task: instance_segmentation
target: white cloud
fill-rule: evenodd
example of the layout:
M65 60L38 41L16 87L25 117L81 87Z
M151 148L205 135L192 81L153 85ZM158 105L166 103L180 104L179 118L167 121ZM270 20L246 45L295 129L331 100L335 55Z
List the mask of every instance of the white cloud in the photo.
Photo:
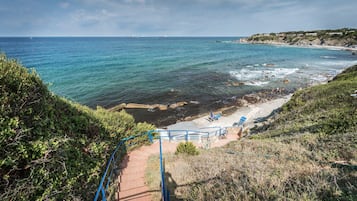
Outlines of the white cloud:
M357 15L354 11L357 5L357 0L331 0L327 1L321 0L201 0L61 0L54 6L46 0L27 0L29 5L22 5L16 0L5 2L0 8L0 19L9 19L0 23L4 27L0 31L0 35L12 33L16 35L29 32L34 35L52 35L175 35L246 35L258 32L277 32L289 30L300 30L331 28L343 26L350 27L357 27ZM12 9L3 9L16 7L20 14L15 16Z
M146 0L124 0L124 2L129 3L136 3L145 4Z
M59 4L61 8L65 9L69 7L70 5L70 3L66 2L62 2Z

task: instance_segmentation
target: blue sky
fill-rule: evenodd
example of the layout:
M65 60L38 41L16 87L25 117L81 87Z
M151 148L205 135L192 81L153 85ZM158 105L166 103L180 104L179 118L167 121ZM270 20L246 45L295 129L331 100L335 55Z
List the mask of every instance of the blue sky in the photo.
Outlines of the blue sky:
M323 29L343 28L344 27L357 28L357 0L352 0L0 0L0 36L247 36L255 33Z

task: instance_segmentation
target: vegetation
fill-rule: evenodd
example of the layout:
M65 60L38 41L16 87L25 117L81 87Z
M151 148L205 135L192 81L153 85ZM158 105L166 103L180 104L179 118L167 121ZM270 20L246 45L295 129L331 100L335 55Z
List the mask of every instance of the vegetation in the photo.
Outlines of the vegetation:
M244 39L248 42L257 43L282 43L294 45L320 45L345 46L349 47L357 45L357 29L351 29L343 28L345 29L327 30L320 30L304 32L305 31L287 32L276 33L264 34L256 34Z
M166 173L170 178L167 183L170 188L170 195L177 200L357 200L357 100L349 95L356 90L357 82L357 65L347 69L328 83L298 91L287 104L283 106L280 112L269 124L255 129L252 136L229 144L225 147L206 150L202 150L199 156L171 155L165 156L166 164ZM149 168L154 166L149 164Z
M196 147L192 142L182 142L177 146L175 154L177 155L178 154L197 155L199 154L199 152Z
M357 100L349 95L356 91L357 75L357 65L349 68L337 76L327 84L319 85L296 92L288 103L283 106L280 114L276 117L274 121L262 129L258 129L254 132L263 132L256 137L262 137L281 136L299 134L307 132L312 133L333 135L343 133L353 132L357 130ZM266 130L266 132L261 131Z
M0 200L87 200L93 197L109 155L119 140L124 137L142 132L153 128L153 126L145 123L135 124L133 117L124 112L111 112L99 107L95 110L79 104L68 101L51 93L43 83L34 70L30 71L14 60L9 59L4 55L0 55L0 193ZM138 143L146 143L147 139L138 139Z

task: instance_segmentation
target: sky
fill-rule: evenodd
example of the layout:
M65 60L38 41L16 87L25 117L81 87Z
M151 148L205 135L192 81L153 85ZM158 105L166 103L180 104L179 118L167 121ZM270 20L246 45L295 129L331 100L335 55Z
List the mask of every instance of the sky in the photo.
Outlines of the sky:
M0 0L0 36L248 36L255 33L263 33L291 31L344 28L357 28L357 0Z

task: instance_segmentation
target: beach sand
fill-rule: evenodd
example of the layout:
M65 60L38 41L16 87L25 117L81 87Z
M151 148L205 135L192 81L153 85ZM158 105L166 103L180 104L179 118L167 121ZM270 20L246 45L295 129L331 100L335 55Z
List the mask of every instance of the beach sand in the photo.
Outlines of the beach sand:
M193 120L189 121L185 121L173 124L166 127L167 129L174 130L198 130L199 128L210 127L227 127L232 126L235 122L239 122L242 115L248 117L245 123L245 127L248 128L255 127L253 126L257 123L253 123L258 119L263 118L269 116L272 112L280 107L285 103L289 101L292 95L293 94L289 94L280 98L273 99L266 102L248 105L249 106L239 108L238 110L233 113L229 115L220 117L218 120L212 121L208 121L209 114L205 115Z

